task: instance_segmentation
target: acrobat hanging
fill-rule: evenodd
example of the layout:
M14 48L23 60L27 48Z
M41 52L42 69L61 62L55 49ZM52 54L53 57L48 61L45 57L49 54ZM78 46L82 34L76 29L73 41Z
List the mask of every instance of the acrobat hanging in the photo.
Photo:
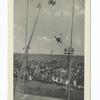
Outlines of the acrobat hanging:
M56 0L50 0L48 1L49 7L50 5L54 6L56 4Z
M61 37L59 37L55 36L55 38L58 44L59 44L63 45Z

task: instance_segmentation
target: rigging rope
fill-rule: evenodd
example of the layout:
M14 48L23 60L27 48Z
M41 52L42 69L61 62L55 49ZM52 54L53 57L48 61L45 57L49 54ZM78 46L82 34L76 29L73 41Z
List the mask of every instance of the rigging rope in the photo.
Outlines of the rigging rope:
M28 43L27 47L28 49L32 40L32 36L33 37L36 26L39 16L41 8L41 6L40 4L38 12L35 23L33 28L32 33L30 37L30 39Z

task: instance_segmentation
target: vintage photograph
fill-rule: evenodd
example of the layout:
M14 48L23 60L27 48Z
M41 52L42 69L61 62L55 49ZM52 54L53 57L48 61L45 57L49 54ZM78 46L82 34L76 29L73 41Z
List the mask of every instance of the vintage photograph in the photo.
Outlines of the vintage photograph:
M13 31L14 29L13 36L14 36L13 43L14 41L13 48L13 100L84 100L84 57L84 48L85 48L84 44L85 38L84 39L85 33L85 0L14 0L14 22Z

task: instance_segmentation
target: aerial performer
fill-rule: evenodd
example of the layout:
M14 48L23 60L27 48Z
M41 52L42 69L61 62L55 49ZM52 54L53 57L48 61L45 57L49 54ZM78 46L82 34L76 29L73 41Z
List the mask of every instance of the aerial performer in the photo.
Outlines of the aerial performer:
M49 7L50 5L54 6L56 4L56 0L50 0L48 1Z
M55 34L55 38L58 44L61 44L63 47L62 38L61 37L57 37Z

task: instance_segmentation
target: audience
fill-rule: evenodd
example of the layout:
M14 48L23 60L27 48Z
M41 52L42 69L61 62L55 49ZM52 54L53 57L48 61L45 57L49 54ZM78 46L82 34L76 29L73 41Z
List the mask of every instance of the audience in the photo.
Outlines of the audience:
M37 62L39 61L35 61L31 60L33 61L29 61L25 69L25 71L23 71L22 77L24 80L33 81L31 80L36 80L44 82L46 82L59 85L62 86L68 86L69 82L68 78L69 76L69 67L67 63L63 61L64 62L55 60L44 62L45 61ZM82 63L75 63L70 65L71 69L71 79L70 83L72 87L77 88L81 88L79 87L83 88L84 86L84 64ZM18 58L17 57L14 61L14 78L17 78L20 72L20 70L22 66L23 60Z

